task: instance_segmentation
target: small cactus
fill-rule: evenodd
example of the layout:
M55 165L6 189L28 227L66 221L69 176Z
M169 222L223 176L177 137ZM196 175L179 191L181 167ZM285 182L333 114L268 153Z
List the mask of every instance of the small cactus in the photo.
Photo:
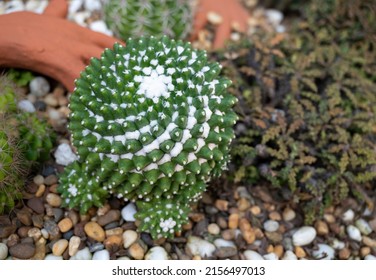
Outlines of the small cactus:
M166 35L175 39L185 39L188 35L191 29L193 17L193 9L191 0L106 0L104 7L105 15L105 20L110 29L120 38L126 41L130 38L144 36L159 36Z
M234 136L232 127L238 118L232 109L237 99L226 92L226 88L230 85L231 81L218 75L221 69L220 64L208 62L204 51L193 50L189 44L163 37L162 39L148 38L127 41L126 48L116 43L113 50L106 49L100 59L93 59L76 82L76 88L70 103L71 114L69 127L72 133L73 144L77 147L80 162L68 167L62 175L59 189L65 199L65 204L71 207L85 205L84 210L103 201L108 194L113 194L120 198L136 202L139 210L137 216L141 223L140 229L149 231L154 236L171 236L187 221L188 205L199 198L211 177L220 175L228 160L229 145ZM107 193L99 192L98 183Z

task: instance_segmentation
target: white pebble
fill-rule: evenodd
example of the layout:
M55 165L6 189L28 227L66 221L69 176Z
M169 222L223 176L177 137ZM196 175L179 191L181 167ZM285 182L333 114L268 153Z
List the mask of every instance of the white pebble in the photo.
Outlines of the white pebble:
M0 260L5 260L7 258L8 254L8 248L4 243L0 243Z
M69 1L68 13L69 15L73 14L79 10L83 5L83 1L85 0L72 0L74 1Z
M75 255L70 258L70 260L91 260L92 258L92 254L90 252L88 247L86 247L83 249L78 251Z
M271 220L267 220L264 224L264 229L269 232L273 232L277 231L279 227L279 223L277 221Z
M293 242L294 246L302 246L310 244L315 238L316 236L316 232L315 228L308 226L303 226L294 233L292 237Z
M117 260L130 260L130 258L126 256L122 256L122 257L117 258Z
M281 259L284 260L297 260L297 256L294 254L295 253L289 250L287 250L284 254L283 258Z
M342 214L342 220L345 222L349 222L353 220L355 215L354 211L351 209L348 210Z
M341 241L337 240L339 239L334 239L332 243L332 247L337 250L341 250L341 249L345 248L345 243Z
M168 255L166 251L163 247L159 246L154 246L156 247L151 248L146 254L144 259L147 260L167 260L169 259Z
M37 110L35 108L33 104L33 103L28 100L23 100L19 101L17 105L18 109L19 109L24 112L33 113Z
M264 259L258 252L251 250L248 250L244 251L244 255L247 260L264 260Z
M48 0L28 0L26 3L25 8L27 11L31 11L39 14L43 13L48 4Z
M136 231L130 230L126 230L123 234L122 236L123 240L123 245L125 249L129 248L138 238L138 235Z
M32 94L38 97L42 97L46 95L50 90L50 86L48 82L44 77L39 76L37 77L36 77L32 80L31 81L29 86L31 94Z
M236 246L234 242L232 241L227 240L219 238L214 241L214 245L218 248L225 247L231 247L236 248Z
M283 14L278 10L273 9L269 9L265 11L265 14L268 20L272 25L276 27L277 26L282 22L283 18Z
M278 260L278 256L274 253L273 252L268 254L263 255L263 258L266 260Z
M109 260L110 258L110 256L109 251L108 251L104 249L105 250L96 251L93 256L92 260Z
M358 219L357 221L356 219L355 225L360 231L362 234L367 235L368 235L373 231L371 227L368 222L363 219Z
M376 256L372 255L369 255L365 256L364 260L376 260Z
M61 165L66 166L73 162L77 160L77 155L74 154L69 144L65 143L63 143L59 145L54 154L55 160L56 158L56 163L60 164Z
M216 249L216 247L211 243L198 237L194 236L190 236L186 245L187 249L191 252L192 255L198 255L203 258L207 257L211 257Z
M84 4L84 8L89 11L92 12L96 10L98 10L98 11L102 9L102 5L100 1L98 0L85 0Z
M44 259L45 260L63 260L63 256L56 256L52 254L47 254Z
M335 255L335 250L331 247L325 244L318 244L318 249L313 251L312 254L316 259L325 260L330 260L334 259Z
M5 5L5 13L10 13L14 12L23 11L25 8L24 3L20 0L11 0L13 1L6 2Z
M90 12L86 11L81 11L83 12L77 12L71 15L70 18L76 23L81 26L85 27L87 26L86 21L90 16Z
M137 212L136 207L134 203L129 203L122 209L121 214L123 219L128 222L134 222L136 220L134 216Z
M105 34L109 36L112 36L113 34L113 32L109 29L108 28L104 21L100 20L96 20L98 21L94 21L89 24L89 28L94 31L99 32Z
M359 229L356 227L352 225L348 225L350 226L347 226L347 233L351 239L356 240L354 241L359 241L359 243L362 239L361 233Z

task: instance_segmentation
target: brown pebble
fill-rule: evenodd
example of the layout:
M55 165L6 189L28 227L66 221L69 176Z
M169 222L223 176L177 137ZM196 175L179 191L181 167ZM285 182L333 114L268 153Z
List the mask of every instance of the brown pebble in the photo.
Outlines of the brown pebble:
M369 247L362 247L360 250L360 254L362 258L363 256L363 258L371 253L371 248Z
M345 260L349 259L351 253L349 249L348 248L344 248L340 250L339 253L339 259L341 260Z
M110 251L112 251L116 248L120 248L122 244L122 236L120 235L113 235L105 239L103 243L106 249Z
M218 235L220 232L220 228L217 224L213 223L209 224L207 230L209 231L207 232L213 235Z
M46 253L46 239L42 238L40 238L35 244L35 253L31 259L34 260L44 260Z
M66 239L61 239L57 241L53 244L52 251L52 253L56 256L61 256L67 248L69 243L68 242Z
M8 237L7 242L6 244L8 248L9 248L19 243L20 239L20 238L17 234L13 233L15 234L12 234Z
M375 233L376 231L376 218L375 218L371 220L370 219L369 224L370 226Z
M315 228L317 232L318 235L323 235L323 236L328 234L329 233L329 229L327 223L323 221L319 220L317 220L315 224Z
M228 206L229 202L225 200L219 199L218 198L215 202L215 206L218 210L222 211L226 211L228 210Z
M10 224L4 224L0 223L0 238L6 238L15 232L17 229L16 225Z
M12 257L19 259L30 259L35 253L35 246L29 243L20 243L9 248L9 252Z
M273 211L268 214L270 215L268 215L270 219L276 221L280 221L282 218L280 213L276 211Z
M49 192L56 194L59 194L58 190L57 190L59 185L58 184L54 184L49 187Z
M229 216L228 227L230 229L234 229L238 228L239 222L239 215L238 213L234 213Z
M300 246L296 246L294 251L296 256L299 258L303 258L306 257L306 253L304 249L301 247Z
M70 218L65 218L61 220L58 224L58 226L61 232L64 233L69 231L73 226L73 224Z
M376 240L371 238L367 236L363 236L362 239L363 244L369 247L371 247L375 249L376 249Z
M17 215L18 220L23 224L27 226L33 225L32 224L31 214L27 209L23 209L23 210L18 211L16 215Z
M250 208L250 212L254 215L256 216L260 214L261 212L261 210L259 206L253 206Z
M282 245L276 245L274 248L274 253L279 257L277 258L281 259L284 253L284 249Z
M263 231L259 228L254 228L255 235L257 239L261 239L265 236L264 235Z
M86 222L81 222L77 224L74 227L74 235L75 235L82 238L86 237L86 233L85 232L84 227L86 224Z
M197 223L205 219L205 215L202 213L191 213L190 215L189 213L189 217L193 222Z
M131 257L137 260L142 260L144 257L145 252L141 245L138 243L133 243L129 248L129 253Z
M240 218L239 227L241 232L244 239L247 243L248 244L252 244L255 240L256 239L255 232L253 231L251 226L247 219L243 218L241 220Z
M46 186L43 184L42 184L38 186L38 189L36 193L35 194L36 197L42 197L46 189Z
M107 237L109 237L115 235L122 235L123 233L123 229L120 227L115 227L117 228L113 228L105 231L106 238Z
M68 214L67 215L68 218L70 218L73 224L74 225L75 225L79 222L79 218L80 218L78 213L77 212L73 210L69 210Z
M89 222L84 226L84 230L87 235L91 238L97 241L101 242L105 240L105 233L102 227L95 222Z
M335 222L335 217L331 214L324 214L324 218L326 222L330 224Z
M268 244L267 250L266 248L267 253L271 253L274 252L274 246L270 244L269 246Z
M26 203L28 207L32 209L32 210L38 214L40 214L44 213L45 208L43 202L42 198L35 198L28 199Z
M239 210L240 211L244 212L245 211L250 207L250 203L249 200L243 197L239 199L237 203L237 206Z
M194 255L192 258L192 260L201 260L202 258L198 255Z
M55 184L59 183L58 182L58 177L55 175L54 174L47 176L44 180L44 184L49 186Z
M73 256L78 252L81 241L81 239L77 236L72 236L69 241L68 252L69 256Z
M101 207L97 209L97 214L98 216L102 216L108 213L111 209L111 208L110 204L107 203Z
M193 226L193 224L189 219L188 223L184 224L182 227L183 230L186 231L191 230Z
M49 94L45 96L44 101L48 106L55 107L58 105L58 101L56 97L54 95L50 94Z
M121 214L119 210L110 210L105 214L101 216L98 217L97 223L102 226L104 226L112 222L117 221L120 219Z
M50 206L55 207L60 207L60 206L62 202L62 200L60 196L56 194L52 193L48 193L50 194L47 194L46 199L47 202Z
M28 231L33 227L27 226L23 226L19 228L18 227L17 234L22 238L27 237L28 235Z
M38 228L34 228L36 227L29 229L28 234L28 236L33 238L34 241L38 241L42 236L41 230Z
M41 175L37 175L33 178L33 183L34 181L35 185L40 186L38 185L44 184L44 177Z
M236 236L236 232L235 229L225 229L227 230L223 230L221 233L222 238L226 240L234 240Z

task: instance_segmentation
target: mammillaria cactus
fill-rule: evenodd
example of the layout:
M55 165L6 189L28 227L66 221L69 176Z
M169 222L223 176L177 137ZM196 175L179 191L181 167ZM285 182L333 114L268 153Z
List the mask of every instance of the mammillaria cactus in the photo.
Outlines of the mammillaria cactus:
M105 20L111 30L120 38L126 41L131 37L150 36L159 36L166 35L175 39L185 39L188 35L191 29L193 18L192 0L112 0L107 0L104 7L105 11Z
M138 209L137 217L141 221L140 229L151 232L154 237L161 235L170 237L186 221L190 203L198 199L206 187L206 182L213 176L218 176L227 163L229 144L234 136L232 127L238 118L231 108L237 99L226 92L226 87L230 85L231 81L218 75L221 69L220 64L208 62L204 51L194 51L189 43L177 42L166 37L156 39L152 37L135 40L128 40L126 48L116 43L113 50L106 49L100 59L93 59L76 82L76 88L70 103L71 114L69 127L72 133L73 144L77 147L80 163L67 167L61 178L60 189L67 205L71 207L83 205L85 211L91 206L103 203L105 196L102 191L98 193L99 185L109 193L137 203ZM88 187L94 192L88 193Z

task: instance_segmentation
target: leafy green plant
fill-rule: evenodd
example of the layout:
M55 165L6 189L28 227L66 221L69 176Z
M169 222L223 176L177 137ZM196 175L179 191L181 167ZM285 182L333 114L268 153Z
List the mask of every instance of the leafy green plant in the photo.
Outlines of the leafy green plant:
M221 69L220 64L207 61L206 52L193 50L189 44L164 38L143 38L135 40L128 39L126 48L116 43L113 50L105 50L100 60L94 58L76 82L76 89L71 98L70 107L71 111L69 128L72 133L73 144L78 149L79 161L67 167L61 176L59 189L67 207L81 207L81 212L85 212L89 207L102 205L108 194L113 194L120 198L135 202L138 207L137 217L141 223L139 229L148 231L154 236L172 236L186 222L190 203L197 200L206 187L206 183L212 176L218 176L225 167L228 159L229 144L234 136L232 127L238 118L231 108L237 99L227 93L226 87L232 83L227 79L218 75Z
M369 1L313 1L305 10L305 19L294 25L285 39L280 39L281 34L271 38L261 35L233 46L219 56L225 66L224 73L231 78L236 86L233 90L240 100L239 105L236 109L241 119L236 128L238 138L233 143L232 153L235 165L239 167L236 178L250 183L259 182L260 177L266 179L274 186L290 190L289 199L293 202L301 203L306 210L306 222L311 222L317 214L321 213L325 206L336 204L351 194L363 199L373 208L373 204L367 195L367 190L374 190L376 171L376 74L375 29L369 28L376 25L374 14L376 4Z
M185 39L191 30L193 17L193 9L191 0L149 0L145 1L131 0L106 0L104 7L104 17L107 24L114 34L125 41L129 38L133 38L143 36L160 36L165 35L175 39Z
M11 68L7 73L8 78L14 82L17 86L25 86L29 84L30 82L34 77L34 76L31 71L17 69Z

